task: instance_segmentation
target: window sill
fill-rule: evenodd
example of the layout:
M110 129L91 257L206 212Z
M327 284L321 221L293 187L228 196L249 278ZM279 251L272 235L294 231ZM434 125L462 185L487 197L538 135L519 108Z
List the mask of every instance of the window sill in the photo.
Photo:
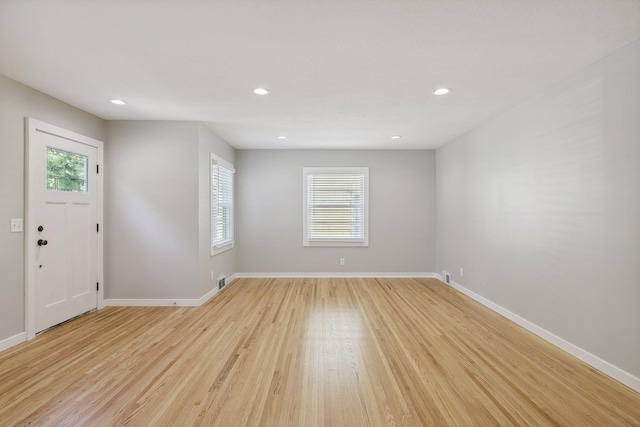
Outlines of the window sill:
M368 247L368 241L359 241L361 242L355 241L304 241L303 244L304 247Z
M234 242L232 242L219 247L212 247L211 250L211 256L213 256L229 250L234 248Z

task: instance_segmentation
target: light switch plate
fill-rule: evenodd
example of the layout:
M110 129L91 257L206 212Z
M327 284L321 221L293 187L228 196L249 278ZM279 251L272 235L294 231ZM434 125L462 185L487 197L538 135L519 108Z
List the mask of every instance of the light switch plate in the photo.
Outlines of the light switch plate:
M21 219L11 219L11 225L10 229L11 233L15 233L24 231L23 230L23 220Z

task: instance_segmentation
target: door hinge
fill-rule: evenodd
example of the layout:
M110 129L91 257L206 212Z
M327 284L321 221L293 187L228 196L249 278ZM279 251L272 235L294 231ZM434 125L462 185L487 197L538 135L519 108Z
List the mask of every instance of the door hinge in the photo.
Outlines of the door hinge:
M99 166L97 163L96 168L96 173L99 173Z
M99 232L99 224L100 223L96 224L96 231Z
M99 291L99 282L97 282L96 285L96 290Z

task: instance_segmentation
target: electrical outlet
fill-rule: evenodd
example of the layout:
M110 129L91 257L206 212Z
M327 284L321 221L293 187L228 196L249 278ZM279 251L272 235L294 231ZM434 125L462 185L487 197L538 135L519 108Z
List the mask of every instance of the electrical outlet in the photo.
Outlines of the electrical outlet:
M345 264L345 258L340 258L340 265L344 266Z
M463 268L460 268L460 276L462 277L464 276L464 272Z
M21 219L11 219L10 233L15 233L22 232L23 230L23 220Z
M210 280L213 281L214 279L214 273L212 270L210 273Z

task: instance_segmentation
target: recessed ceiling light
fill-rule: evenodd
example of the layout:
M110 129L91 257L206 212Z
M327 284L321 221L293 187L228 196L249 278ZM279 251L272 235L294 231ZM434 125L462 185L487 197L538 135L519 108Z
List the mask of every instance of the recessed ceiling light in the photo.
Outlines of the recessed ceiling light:
M126 103L125 101L118 99L112 99L110 102L117 105L125 105Z
M438 88L438 89L434 91L434 94L439 96L441 95L445 95L449 93L449 89L445 88Z
M287 136L281 135L277 137L279 138L277 139L285 140L283 139L287 139Z
M264 88L255 88L253 92L258 95L264 95L269 94L269 90L268 90Z
M399 135L395 135L390 137L392 138L390 139L399 139L402 137Z

